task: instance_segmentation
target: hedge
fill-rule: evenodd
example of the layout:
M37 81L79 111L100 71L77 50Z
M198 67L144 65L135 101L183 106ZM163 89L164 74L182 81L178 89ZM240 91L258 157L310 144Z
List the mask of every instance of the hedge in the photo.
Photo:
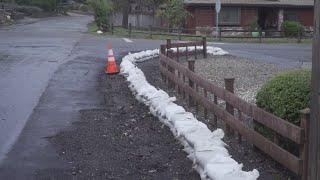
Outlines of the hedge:
M282 23L282 30L284 31L284 35L287 37L296 37L300 34L298 33L302 33L303 29L301 24L299 22L293 21L286 21Z
M310 103L311 93L311 70L296 70L277 75L263 86L257 94L256 98L256 102L257 106L262 108L271 113L298 126L300 125L299 110L301 110L309 107ZM256 124L254 129L266 137L271 139L273 136L273 132L267 128L259 124ZM295 146L287 140L280 138L283 147L284 147L291 151L296 152Z

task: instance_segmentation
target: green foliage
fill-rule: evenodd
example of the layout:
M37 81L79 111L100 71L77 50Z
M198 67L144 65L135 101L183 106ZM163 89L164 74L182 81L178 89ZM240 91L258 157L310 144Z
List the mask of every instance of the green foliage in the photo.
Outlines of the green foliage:
M100 30L105 32L108 31L110 25L109 21L111 10L112 10L110 1L105 0L88 0L87 2L92 9L94 13L94 18L96 23Z
M308 108L310 104L311 88L311 70L295 70L297 71L292 71L281 74L275 77L266 83L257 94L256 101L257 106L262 108L271 113L298 126L300 125L299 115L299 111L303 109ZM260 124L256 123L254 129L269 139L273 139L273 133L271 130ZM280 138L280 145L290 151L294 153L298 152L297 147L291 142L283 138Z
M197 27L196 30L200 32L201 35L211 35L213 31L213 28L209 26L205 26L207 27Z
M16 0L16 4L17 3L21 5L25 5L36 6L41 8L46 11L54 11L56 9L57 5L57 2L58 4L59 0Z
M297 37L299 34L299 30L301 33L303 29L300 23L295 21L286 21L282 23L282 30L284 31L284 35L287 37Z
M186 18L191 15L184 7L184 1L182 0L168 0L168 2L166 4L166 8L158 10L158 16L160 16L164 18L168 21L169 25L169 27L181 27L183 24Z
M54 11L56 9L57 5L57 1L55 0L32 0L31 3L31 5L37 6L45 10L46 11Z
M253 20L255 21L252 21L249 25L251 31L256 31L260 28L259 27L257 20Z
M83 5L83 3L79 8L80 11L87 12L89 11L89 7L87 5Z
M296 71L292 71L278 75L265 84L257 94L257 106L261 107L283 119L287 120L295 124L299 123L298 119L299 115L298 111L309 107L311 86L310 84L311 80L311 72L308 70L300 70Z

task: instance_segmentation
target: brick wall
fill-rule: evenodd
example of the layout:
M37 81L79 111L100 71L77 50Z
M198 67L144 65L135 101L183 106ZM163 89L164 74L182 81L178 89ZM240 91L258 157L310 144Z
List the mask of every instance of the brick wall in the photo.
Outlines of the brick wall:
M311 9L300 9L298 12L298 18L301 23L305 26L313 26L314 14L313 9L309 8Z
M258 9L253 7L252 8L248 7L242 7L241 10L241 26L248 26L254 21L258 19Z
M187 20L186 24L186 28L190 29L194 29L197 27L214 27L215 25L215 11L214 6L208 6L198 7L194 6L196 7L188 7L187 9L192 15L192 17L188 17ZM240 27L244 27L245 28L249 26L251 22L258 19L258 7L241 7L240 20ZM313 9L311 8L284 8L284 11L290 11L294 10L297 14L299 21L305 26L313 26ZM278 11L274 11L274 16L268 18L274 19L275 23L277 25L277 21Z
M204 27L208 26L211 27L215 26L215 11L212 7L208 7L206 8L197 8L195 11L195 16L196 24L195 22L196 27Z

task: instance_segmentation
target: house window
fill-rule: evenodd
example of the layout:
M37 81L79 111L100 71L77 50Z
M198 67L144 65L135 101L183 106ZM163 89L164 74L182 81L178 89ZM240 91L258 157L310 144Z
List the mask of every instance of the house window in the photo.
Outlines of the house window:
M284 14L284 20L287 21L298 21L298 16L296 11L292 11L288 10L290 11L285 11Z
M234 7L222 7L220 12L219 15L219 24L222 25L239 25L240 23L240 8Z

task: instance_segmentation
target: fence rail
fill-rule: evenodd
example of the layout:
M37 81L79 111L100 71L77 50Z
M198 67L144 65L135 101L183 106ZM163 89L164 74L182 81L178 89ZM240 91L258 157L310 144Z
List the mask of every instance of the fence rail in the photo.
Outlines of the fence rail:
M232 39L230 38L239 39L257 39L261 43L264 39L273 38L275 39L284 38L296 39L298 44L304 39L311 39L313 35L313 31L310 30L300 31L294 36L289 37L285 36L285 31L273 30L257 30L255 31L243 29L235 30L219 28L218 31L213 30L199 29L174 28L154 27L155 26L143 27L134 27L130 23L126 29L129 37L134 33L147 35L151 38L156 35L175 36L180 40L184 37L191 37L200 38L204 36L208 38L214 38L220 41L223 39ZM111 33L113 34L115 28L122 28L122 26L115 26L111 23ZM253 36L252 33L257 33L257 36ZM237 35L230 35L230 33L233 34L235 33ZM216 35L213 34L215 31Z
M225 88L217 86L202 78L194 72L194 68L195 60L188 60L188 68L179 63L179 58L169 53L173 45L176 47L184 47L188 46L192 47L196 44L200 44L200 42L180 43L173 43L169 40L166 45L161 45L160 64L160 70L164 80L169 86L177 89L179 93L183 94L183 97L189 99L189 106L197 106L198 110L200 106L204 108L204 116L207 117L209 112L214 115L214 123L217 127L217 119L221 119L226 125L226 134L229 135L234 131L238 132L238 138L241 143L242 137L281 164L296 174L302 179L306 179L308 148L308 133L309 115L307 111L301 112L301 126L297 126L274 115L256 106L245 101L237 96L233 92L233 88L234 78L225 79ZM274 133L274 137L273 141L265 137L246 125L243 121L244 116L250 117L255 121L271 129ZM299 146L300 151L298 156L295 155L278 145L278 137L280 136L289 139ZM226 109L218 104L218 99L226 102ZM209 95L213 95L214 100L210 100ZM205 43L203 40L203 47Z

